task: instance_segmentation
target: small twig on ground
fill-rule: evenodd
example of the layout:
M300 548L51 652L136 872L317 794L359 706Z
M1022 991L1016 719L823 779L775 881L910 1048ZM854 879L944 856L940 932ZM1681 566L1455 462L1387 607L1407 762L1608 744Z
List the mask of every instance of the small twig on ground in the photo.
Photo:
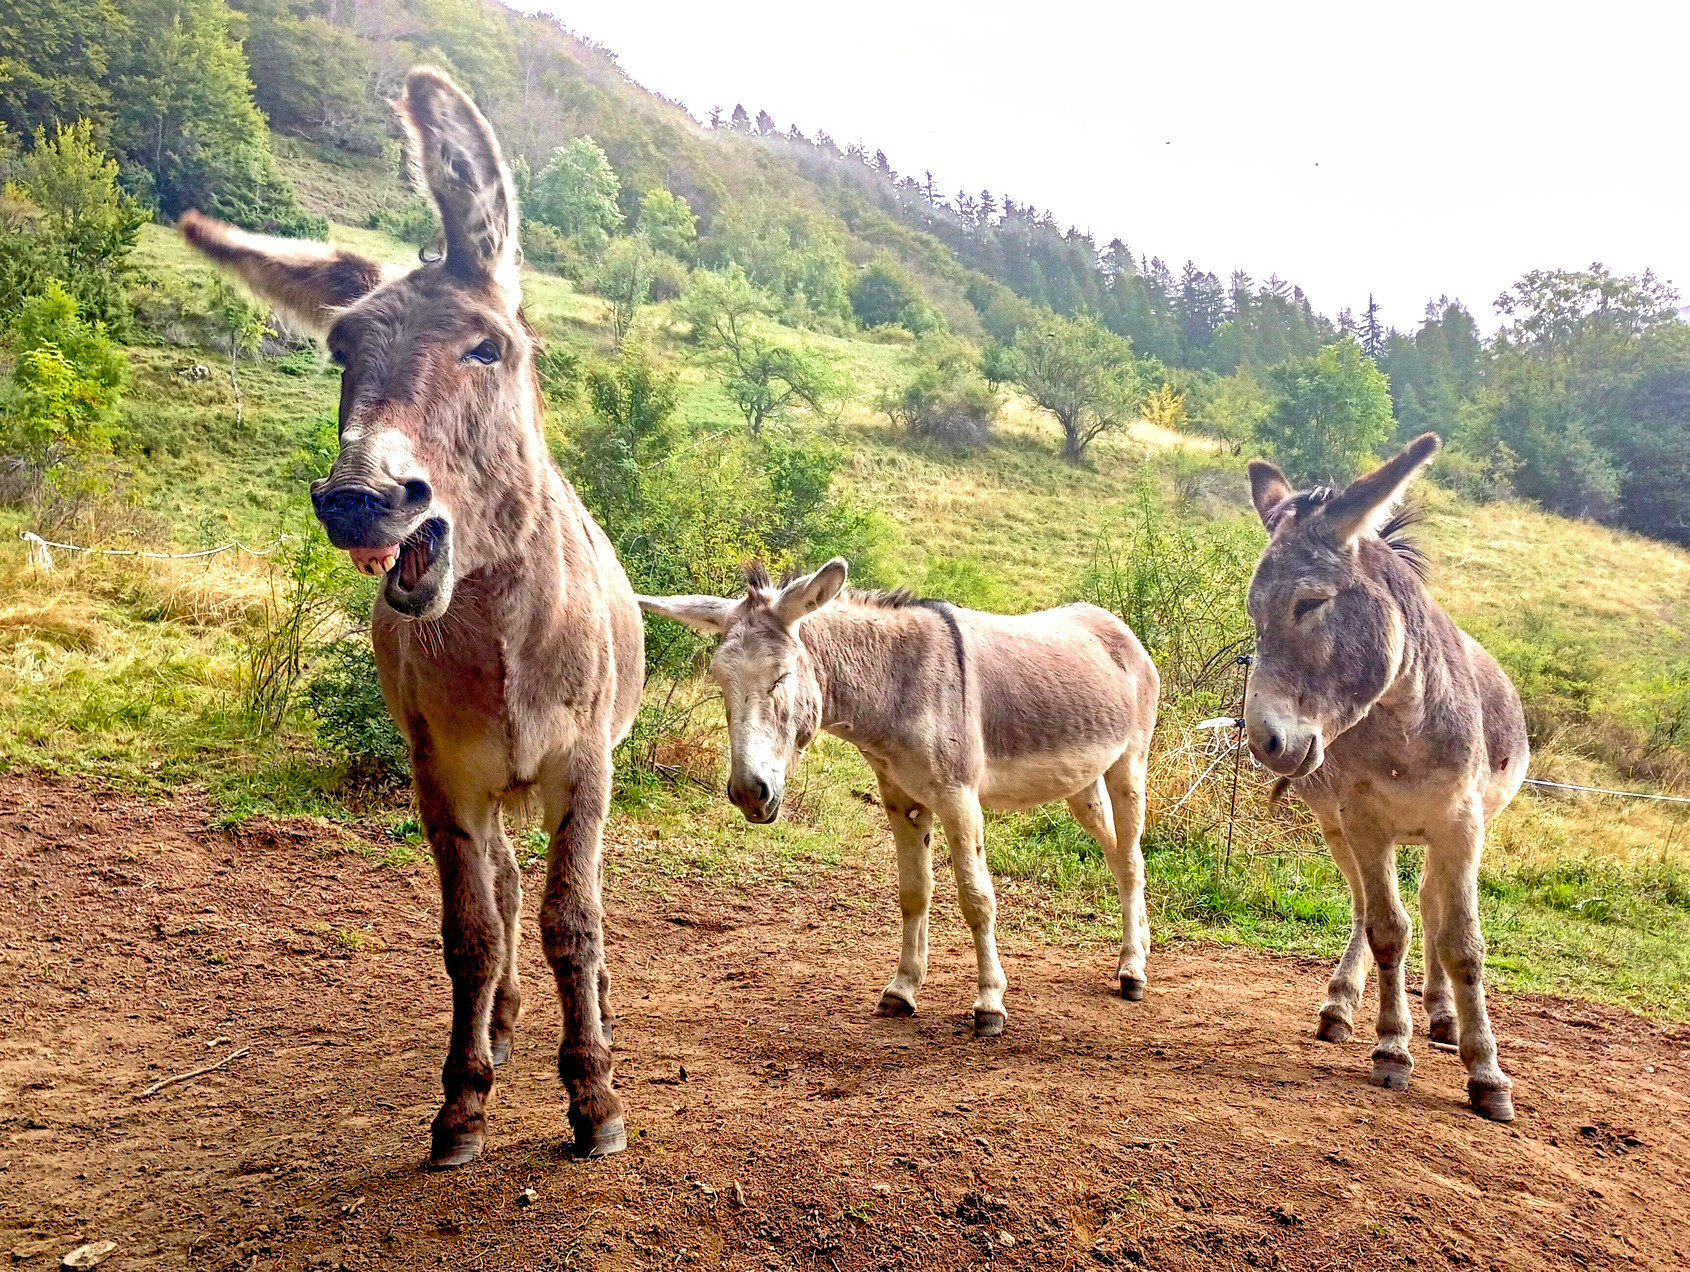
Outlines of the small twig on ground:
M162 1079L138 1094L137 1099L144 1099L150 1097L166 1087L195 1078L224 1067L234 1060L249 1054L250 1048L243 1047L223 1057L215 1062L187 1072Z

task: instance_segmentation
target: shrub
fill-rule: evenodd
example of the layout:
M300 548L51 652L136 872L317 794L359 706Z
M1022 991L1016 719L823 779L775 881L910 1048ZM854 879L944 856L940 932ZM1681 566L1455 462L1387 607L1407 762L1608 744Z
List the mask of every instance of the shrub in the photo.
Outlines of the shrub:
M621 226L624 219L619 208L620 182L603 149L589 136L580 136L554 150L546 166L526 184L525 205L528 218L548 225L589 255L597 254Z
M372 649L368 639L361 636L337 641L325 651L302 695L303 706L316 723L319 741L345 759L352 774L373 784L403 781L409 773L408 746L391 718L381 694Z
M655 250L684 261L694 259L697 249L697 220L687 200L660 186L650 189L641 199L637 226L648 238Z
M403 241L424 247L434 240L440 229L437 213L432 203L419 197L410 196L393 203L385 203L369 212L366 222L367 228L388 234Z
M924 437L955 446L980 446L989 440L999 412L999 399L979 374L967 353L961 346L942 346L920 363L901 389L881 392L877 408L913 436Z
M1237 683L1236 659L1250 648L1254 633L1243 602L1261 545L1260 528L1248 519L1198 524L1165 512L1148 483L1139 488L1133 509L1118 529L1100 540L1079 589L1079 596L1116 614L1133 629L1160 669L1164 701L1196 700L1200 709L1216 709L1229 702Z
M304 673L330 633L346 620L347 592L337 575L338 555L315 524L277 555L270 593L262 607L255 628L246 634L237 671L238 705L242 718L260 736L280 729L296 699Z
M1395 431L1388 380L1353 338L1347 337L1310 357L1272 367L1266 374L1273 397L1271 408L1257 426L1257 434L1294 484L1305 485L1323 481L1343 484L1369 465L1375 451Z
M9 389L0 405L0 446L10 462L14 496L37 497L54 470L68 461L82 461L109 452L116 434L115 410L128 368L122 351L107 335L102 323L82 320L75 300L55 281L43 295L25 301L16 323L14 348L16 361Z

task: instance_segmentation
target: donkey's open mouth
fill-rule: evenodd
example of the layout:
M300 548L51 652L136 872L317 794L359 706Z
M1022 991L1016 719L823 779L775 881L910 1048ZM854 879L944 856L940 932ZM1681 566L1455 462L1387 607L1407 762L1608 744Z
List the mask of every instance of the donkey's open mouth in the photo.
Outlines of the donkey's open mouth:
M372 548L352 548L348 550L356 568L369 574L384 573L386 577L384 592L387 602L395 611L412 618L436 618L450 601L452 542L451 523L443 517L430 517L398 544Z

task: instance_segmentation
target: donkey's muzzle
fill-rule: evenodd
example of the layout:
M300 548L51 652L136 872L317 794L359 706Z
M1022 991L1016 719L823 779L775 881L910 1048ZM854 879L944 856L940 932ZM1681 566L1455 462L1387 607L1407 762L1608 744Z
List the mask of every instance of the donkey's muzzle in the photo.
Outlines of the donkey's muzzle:
M774 788L762 777L733 778L729 784L729 798L744 814L748 821L758 824L772 823L779 814L782 792Z
M313 507L331 542L337 549L378 548L397 543L416 526L418 517L432 505L433 493L428 481L419 478L380 488L358 484L321 482L314 484L312 491Z

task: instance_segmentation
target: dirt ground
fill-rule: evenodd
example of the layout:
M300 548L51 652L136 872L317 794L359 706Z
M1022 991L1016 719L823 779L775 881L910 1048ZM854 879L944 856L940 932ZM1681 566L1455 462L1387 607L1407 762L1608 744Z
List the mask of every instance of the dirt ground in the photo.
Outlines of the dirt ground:
M19 1269L48 1269L84 1241L116 1241L105 1268L796 1268L843 1272L882 1267L1420 1268L1690 1266L1690 1033L1584 1004L1497 995L1491 1001L1520 1119L1505 1128L1467 1113L1459 1062L1416 1038L1414 1085L1402 1095L1369 1088L1366 1037L1335 1048L1312 1040L1325 969L1313 962L1205 946L1158 948L1146 1001L1128 1005L1106 993L1111 950L1050 948L1029 935L1004 940L1011 1019L1002 1039L980 1044L968 1035L973 951L941 884L923 1012L911 1021L869 1015L897 954L892 868L835 867L814 887L655 889L625 828L611 849L625 868L609 902L619 1084L628 1108L631 1150L598 1164L571 1162L555 1065L557 1010L532 920L524 938L525 1019L497 1090L484 1157L453 1175L423 1170L449 1016L432 871L346 853L346 832L315 822L249 824L231 835L190 795L160 805L12 775L0 779L0 1243ZM237 1053L223 1068L143 1096L150 1084Z

